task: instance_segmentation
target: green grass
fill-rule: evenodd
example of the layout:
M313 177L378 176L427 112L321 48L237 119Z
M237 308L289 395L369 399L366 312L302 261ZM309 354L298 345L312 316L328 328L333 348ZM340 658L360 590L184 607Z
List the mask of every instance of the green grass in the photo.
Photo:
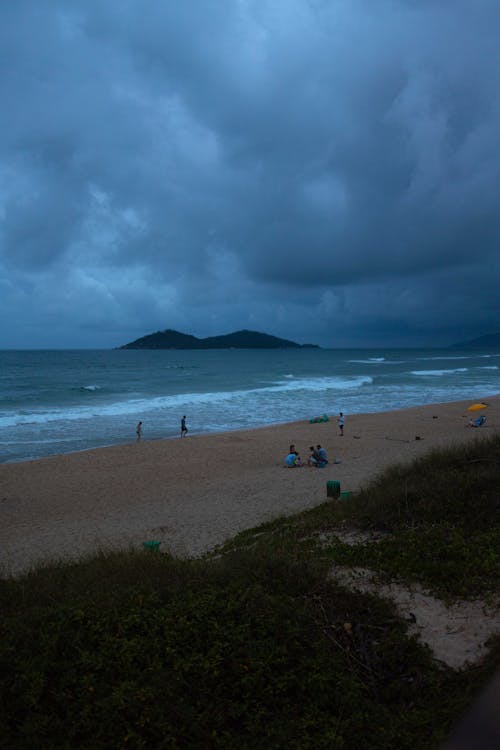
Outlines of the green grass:
M429 650L407 635L407 625L389 604L375 597L345 590L329 579L326 572L335 564L363 564L390 575L420 581L448 598L491 595L497 586L499 513L497 497L500 436L462 449L434 453L407 467L395 467L345 504L326 503L310 511L244 532L205 560L178 561L168 556L142 552L102 555L75 563L42 567L20 578L0 580L0 734L2 748L118 748L269 749L426 750L436 747L494 670L500 659L500 642L491 643L490 657L482 664L459 673L435 663ZM349 547L333 537L339 526L384 530L391 533L383 542Z
M486 597L498 591L500 576L500 434L489 439L446 450L434 451L410 464L392 467L347 501L327 502L313 509L289 518L283 518L242 533L218 550L223 553L238 548L269 548L297 557L313 557L327 568L334 564L368 566L386 575L421 584L448 601L460 598L470 599ZM334 532L351 528L388 533L383 541L350 546L339 541Z
M347 514L358 526L395 531L433 526L445 522L457 528L482 532L491 528L492 524L498 525L500 518L498 483L500 460L500 435L495 435L490 439L444 450L434 451L418 459L408 466L396 466L386 472L363 491L358 493Z

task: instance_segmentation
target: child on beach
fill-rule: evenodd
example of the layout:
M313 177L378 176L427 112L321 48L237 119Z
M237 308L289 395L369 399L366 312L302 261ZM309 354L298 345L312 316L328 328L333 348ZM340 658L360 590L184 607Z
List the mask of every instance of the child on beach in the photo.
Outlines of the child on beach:
M188 430L186 424L186 416L184 415L181 420L181 438L185 437L187 434Z
M137 442L139 442L141 441L142 431L142 421L139 421L136 427Z
M288 454L285 459L285 467L291 468L303 466L303 464L297 451L293 451Z
M315 454L316 452L313 445L309 447L310 454L308 458L308 465L311 466L316 466L317 464L317 459Z

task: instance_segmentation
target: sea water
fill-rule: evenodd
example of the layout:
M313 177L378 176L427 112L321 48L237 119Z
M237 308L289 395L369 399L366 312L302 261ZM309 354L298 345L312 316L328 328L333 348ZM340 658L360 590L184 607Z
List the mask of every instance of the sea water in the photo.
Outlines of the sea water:
M464 351L453 349L353 350L288 349L272 350L138 351L134 350L62 351L0 351L0 461L16 461L134 441L137 421L143 421L143 440L179 436L181 416L186 415L190 435L249 428L296 420L309 419L326 413L332 419L341 411L348 414L377 412L424 404L467 399L484 399L500 391L500 351Z

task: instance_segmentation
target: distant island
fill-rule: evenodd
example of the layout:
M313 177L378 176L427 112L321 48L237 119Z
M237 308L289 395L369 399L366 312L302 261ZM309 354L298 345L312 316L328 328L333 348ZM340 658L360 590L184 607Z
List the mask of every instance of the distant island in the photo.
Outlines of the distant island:
M122 346L117 349L141 349L148 350L171 349L197 350L212 349L260 349L321 348L313 344L301 344L267 334L248 330L242 330L225 335L203 338L199 338L170 329L149 334Z
M471 340L464 341L451 345L451 348L472 349L487 349L489 348L500 349L500 333L498 333L485 335Z

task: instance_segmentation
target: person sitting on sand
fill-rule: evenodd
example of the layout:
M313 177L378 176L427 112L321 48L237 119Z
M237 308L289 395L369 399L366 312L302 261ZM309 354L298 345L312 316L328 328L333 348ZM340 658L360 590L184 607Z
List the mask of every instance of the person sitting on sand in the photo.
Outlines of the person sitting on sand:
M309 448L310 454L307 462L309 466L316 466L317 462L316 453L314 446L310 446Z
M290 452L285 459L285 464L288 468L292 468L302 466L302 462L298 453L296 452Z
M328 460L326 451L319 443L316 447L316 451L318 456L319 462L326 464L328 463Z
M321 464L323 460L318 450L313 447L315 446L310 446L309 451L310 449L310 454L308 458L308 465L313 466L317 466Z
M470 427L476 427L474 428L480 427L485 423L486 419L487 418L483 415L480 416L475 419L470 418L468 425Z

